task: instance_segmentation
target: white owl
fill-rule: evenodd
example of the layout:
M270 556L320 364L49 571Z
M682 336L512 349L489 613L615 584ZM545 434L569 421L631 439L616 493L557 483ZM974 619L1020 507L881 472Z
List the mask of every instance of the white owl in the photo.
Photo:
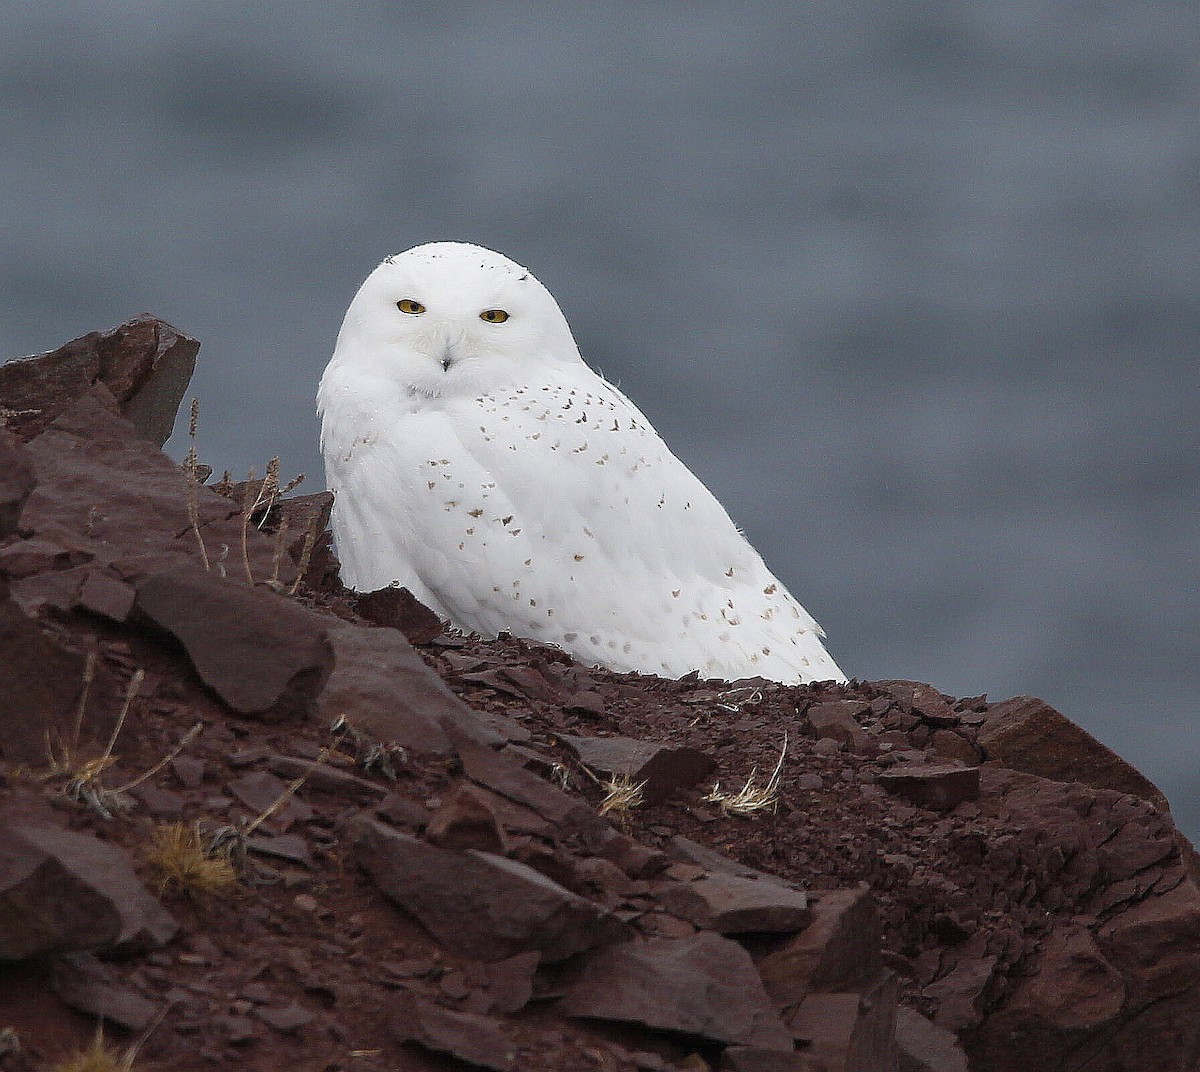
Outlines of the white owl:
M764 564L708 489L673 455L642 413L617 389L586 366L554 297L528 271L500 254L474 245L444 242L422 245L388 258L368 276L349 307L318 393L325 465L334 500L333 527L346 583L364 592L399 582L453 626L490 638L502 631L558 646L585 663L672 677L698 670L703 678L735 679L752 676L791 683L845 678L822 646L820 627Z

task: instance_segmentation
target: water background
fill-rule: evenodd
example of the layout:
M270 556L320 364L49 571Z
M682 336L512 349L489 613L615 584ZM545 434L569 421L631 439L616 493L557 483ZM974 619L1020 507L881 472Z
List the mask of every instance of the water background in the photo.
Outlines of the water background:
M714 490L770 564L826 628L834 657L854 676L925 679L954 694L1041 695L1142 769L1166 791L1183 829L1200 836L1200 585L1197 405L1200 398L1200 8L1189 2L849 0L803 3L374 3L108 2L0 5L0 357L35 353L149 310L200 339L201 460L240 474L280 453L285 476L306 471L309 491L323 486L312 397L346 305L361 279L385 254L441 237L490 244L529 266L560 300L586 357L644 408L671 446Z

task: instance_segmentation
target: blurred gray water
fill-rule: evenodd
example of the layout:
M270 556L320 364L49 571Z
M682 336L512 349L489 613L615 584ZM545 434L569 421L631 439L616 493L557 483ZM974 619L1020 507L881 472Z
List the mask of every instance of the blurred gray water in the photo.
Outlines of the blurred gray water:
M107 2L0 5L0 356L22 356L148 310L200 338L201 459L239 474L281 453L285 475L307 471L310 491L323 486L312 397L348 300L384 254L439 237L481 242L526 263L560 300L586 357L636 400L680 456L711 485L771 565L828 630L830 650L851 675L925 679L954 694L1040 694L1140 767L1164 788L1185 831L1200 835L1197 400L1200 396L1200 9L1192 0L919 2L496 4L492 3Z

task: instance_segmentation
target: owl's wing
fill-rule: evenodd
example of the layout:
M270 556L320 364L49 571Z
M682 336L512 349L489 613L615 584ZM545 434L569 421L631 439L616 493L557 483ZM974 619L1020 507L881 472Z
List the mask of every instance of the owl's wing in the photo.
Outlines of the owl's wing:
M635 405L585 366L564 369L553 384L535 385L441 403L403 415L330 478L339 482L339 551L354 586L371 589L398 580L456 625L486 635L507 631L558 644L580 657L607 665L679 676L696 668L707 676L808 680L843 676L821 646L819 627L765 566L709 491L670 451Z

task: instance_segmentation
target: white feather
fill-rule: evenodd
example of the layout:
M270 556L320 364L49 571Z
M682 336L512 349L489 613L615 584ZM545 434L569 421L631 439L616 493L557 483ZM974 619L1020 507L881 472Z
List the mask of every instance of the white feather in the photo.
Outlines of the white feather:
M821 628L770 572L709 491L672 453L634 404L584 364L555 300L524 268L494 252L459 243L435 243L389 258L370 275L352 302L318 393L327 478L335 496L333 525L346 583L362 591L400 583L455 626L490 638L503 631L557 645L585 662L675 677L697 669L702 676L730 679L752 676L787 682L845 679L821 643ZM506 323L487 323L479 314L494 308L509 313ZM403 313L396 304L403 299L421 303L422 313Z

